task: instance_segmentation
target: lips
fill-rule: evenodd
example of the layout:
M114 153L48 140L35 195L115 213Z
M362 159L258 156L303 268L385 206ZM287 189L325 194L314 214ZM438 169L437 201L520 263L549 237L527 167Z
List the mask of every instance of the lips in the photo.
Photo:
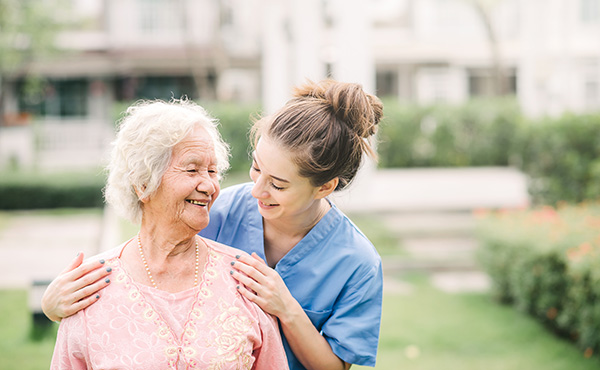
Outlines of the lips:
M187 202L194 205L203 206L207 206L209 202L210 201L204 200L200 200L186 199L186 203Z
M278 206L280 204L273 204L265 203L259 200L258 199L258 203L261 208L270 208Z

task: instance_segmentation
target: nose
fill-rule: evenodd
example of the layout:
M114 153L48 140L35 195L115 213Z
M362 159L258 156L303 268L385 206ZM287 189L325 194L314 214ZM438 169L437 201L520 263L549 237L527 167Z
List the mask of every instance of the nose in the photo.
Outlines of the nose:
M265 179L259 174L252 180L254 180L254 184L252 188L251 194L254 198L258 199L262 198L266 198L268 197L268 193L265 189Z
M199 180L198 185L197 183L196 189L198 192L208 194L206 195L211 195L215 193L218 189L219 185L217 181L213 181L210 177L206 176L202 176Z

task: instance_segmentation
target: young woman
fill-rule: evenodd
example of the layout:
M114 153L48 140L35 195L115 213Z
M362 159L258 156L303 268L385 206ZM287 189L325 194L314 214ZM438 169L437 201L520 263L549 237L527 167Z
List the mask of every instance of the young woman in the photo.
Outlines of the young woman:
M368 140L375 132L383 111L383 105L375 96L365 93L359 85L326 80L319 83L309 83L296 89L293 97L280 111L256 121L252 130L254 149L250 175L253 182L224 189L210 212L210 224L200 235L251 253L232 262L231 274L239 283L239 292L267 312L278 317L290 369L347 369L352 364L374 366L378 342L382 299L382 273L381 260L374 247L360 231L327 197L334 191L344 189L356 175L365 154L376 156ZM43 299L44 312L52 319L67 316L99 299L97 291L107 284L102 278L108 273L97 263L82 264L80 257L51 284Z

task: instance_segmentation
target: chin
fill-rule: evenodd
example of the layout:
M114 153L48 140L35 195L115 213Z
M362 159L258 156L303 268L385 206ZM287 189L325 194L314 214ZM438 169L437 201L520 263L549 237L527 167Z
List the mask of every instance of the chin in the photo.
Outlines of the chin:
M259 209L259 212L264 219L271 220L275 219L279 217L279 214L270 209L270 211L262 209Z

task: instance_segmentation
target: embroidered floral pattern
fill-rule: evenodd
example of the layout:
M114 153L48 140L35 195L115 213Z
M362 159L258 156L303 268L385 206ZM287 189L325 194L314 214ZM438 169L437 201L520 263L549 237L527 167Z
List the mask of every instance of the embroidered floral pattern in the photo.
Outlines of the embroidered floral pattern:
M214 345L219 356L214 360L210 369L222 369L225 363L231 363L236 364L236 369L250 368L253 362L248 354L252 348L248 348L250 344L247 339L247 334L252 327L253 321L246 316L240 314L240 309L227 303L221 299L219 303L220 314L210 323L210 327L217 329L214 331L219 332L214 340Z
M250 369L261 362L257 369L287 369L287 363L276 324L273 319L242 297L235 288L235 283L229 273L234 254L217 248L227 248L216 244L215 249L210 247L200 286L178 293L169 293L136 284L124 269L117 257L107 258L107 266L113 267L113 283L104 289L102 299L95 304L62 322L51 369L56 370L64 368L86 369L89 364L94 368L130 368L154 370L175 369ZM262 348L265 338L269 338L271 345ZM81 367L72 366L80 362Z

